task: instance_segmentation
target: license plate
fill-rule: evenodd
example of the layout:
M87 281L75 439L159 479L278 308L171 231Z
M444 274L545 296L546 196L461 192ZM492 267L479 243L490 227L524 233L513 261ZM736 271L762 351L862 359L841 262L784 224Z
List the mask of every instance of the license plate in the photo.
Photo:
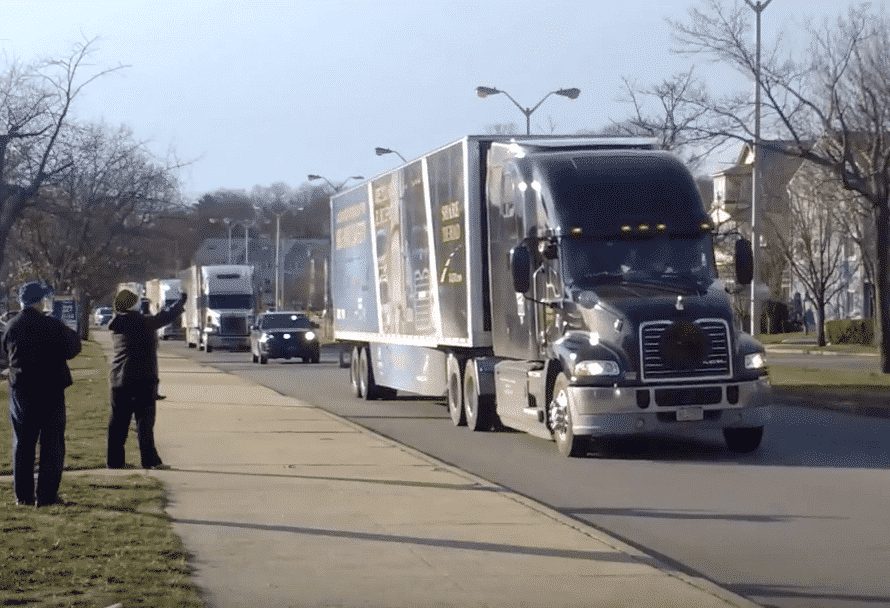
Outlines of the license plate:
M703 420L703 408L699 407L681 407L676 412L676 417L678 421L696 421Z

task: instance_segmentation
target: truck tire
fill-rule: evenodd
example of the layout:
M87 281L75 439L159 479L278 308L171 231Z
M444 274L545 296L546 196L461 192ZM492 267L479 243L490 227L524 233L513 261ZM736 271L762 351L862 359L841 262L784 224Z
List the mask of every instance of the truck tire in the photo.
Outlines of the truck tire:
M374 379L372 365L369 350L366 346L360 349L358 370L359 372L359 384L362 397L366 400L373 400L377 399L377 387Z
M351 352L349 348L344 346L340 348L339 357L339 368L350 368L352 359Z
M259 363L263 365L269 364L268 363L268 357L264 355L260 354L259 357Z
M452 355L449 355L447 362L447 376L448 380L446 397L448 410L452 421L455 426L466 426L466 416L464 411L463 388L464 381L463 374L463 369L460 361Z
M253 364L254 363L258 363L258 357L251 349L251 354Z
M758 449L762 441L764 426L757 427L735 428L727 428L723 429L724 438L730 451L738 453L749 453Z
M208 342L205 343L205 349L204 349L206 353L211 353L213 352L213 348L208 341Z
M482 432L496 430L498 421L496 416L494 399L490 396L480 396L477 391L478 384L474 365L465 366L463 391L464 411L467 427L474 431Z
M548 407L548 422L559 452L565 457L578 457L585 454L589 443L587 437L576 437L572 430L572 418L567 389L569 385L568 379L564 373L559 373L555 379L552 393L553 397Z
M359 365L360 365L360 354L361 350L357 345L352 350L350 366L350 379L353 395L359 398L363 398L362 386L361 385Z

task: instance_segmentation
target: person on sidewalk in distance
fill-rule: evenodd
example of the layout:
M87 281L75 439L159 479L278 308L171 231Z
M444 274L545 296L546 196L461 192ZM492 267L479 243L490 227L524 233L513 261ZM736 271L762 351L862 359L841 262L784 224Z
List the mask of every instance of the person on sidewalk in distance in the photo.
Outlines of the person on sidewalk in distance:
M113 353L110 373L111 407L107 441L107 467L112 469L125 467L125 444L131 419L135 416L142 468L162 468L163 463L155 448L154 433L157 392L159 380L158 372L156 332L160 328L172 322L182 314L187 295L183 293L175 304L160 311L155 315L143 314L140 310L140 299L134 292L124 289L117 294L114 301L115 314L108 327L112 333Z
M19 299L23 310L9 322L0 341L0 366L8 368L11 425L13 433L13 484L17 505L33 505L42 506L56 503L64 465L66 412L64 390L73 383L67 362L81 351L79 335L58 319L44 314L40 309L43 299L53 293L50 288L37 282L28 282L20 288ZM40 444L39 470L35 497L34 476L35 452L38 440Z

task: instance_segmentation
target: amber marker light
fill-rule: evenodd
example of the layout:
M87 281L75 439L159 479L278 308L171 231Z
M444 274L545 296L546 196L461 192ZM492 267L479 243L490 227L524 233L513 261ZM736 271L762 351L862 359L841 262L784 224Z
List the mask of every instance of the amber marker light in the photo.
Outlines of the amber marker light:
M638 230L641 232L645 232L649 230L650 226L647 224L641 224L638 226Z
M622 227L621 225L621 231L625 233L627 233L631 232L631 226L627 225L623 225Z
M582 234L582 229L579 227L573 227L570 232L572 236L581 236Z
M659 232L662 232L666 230L666 225L662 223L657 225L656 228Z

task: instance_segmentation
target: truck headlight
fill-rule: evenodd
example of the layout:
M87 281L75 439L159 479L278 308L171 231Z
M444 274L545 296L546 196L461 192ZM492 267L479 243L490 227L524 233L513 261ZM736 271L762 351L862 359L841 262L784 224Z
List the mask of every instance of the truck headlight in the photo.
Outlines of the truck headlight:
M306 341L310 341L315 340L316 336L314 332L308 330L305 334L305 339Z
M204 328L204 332L209 334L210 333L214 333L217 331L217 327L212 325L209 325Z
M764 353L753 353L745 356L745 368L752 370L762 369L766 367L766 358Z
M265 343L270 340L272 336L266 333L262 333L259 338L259 342L261 343Z
M581 361L575 364L574 371L574 376L618 376L621 372L620 367L617 362L608 360L589 360L585 361Z

